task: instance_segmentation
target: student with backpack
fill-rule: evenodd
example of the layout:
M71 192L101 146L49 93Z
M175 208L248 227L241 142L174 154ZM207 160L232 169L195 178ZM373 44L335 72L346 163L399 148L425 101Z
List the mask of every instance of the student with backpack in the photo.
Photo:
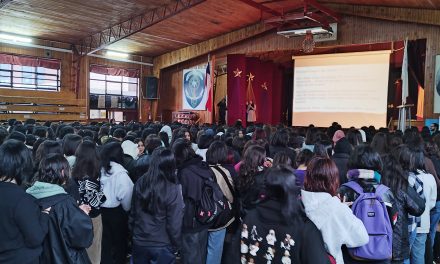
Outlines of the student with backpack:
M339 175L338 170L334 162L330 158L318 157L314 157L310 162L308 166L304 184L304 188L301 192L302 199L307 217L314 223L321 232L328 253L334 257L337 264L344 264L341 246L345 245L350 248L359 247L368 243L369 239L368 234L362 221L356 217L347 205L343 204L337 196L337 191L339 187Z
M133 264L168 263L175 263L175 253L180 249L183 213L184 209L183 199L180 185L177 184L176 167L174 156L172 152L164 147L160 147L153 151L151 158L151 165L148 170L135 184L129 220L129 226L133 235Z
M41 160L34 184L25 191L35 197L41 208L51 208L49 212L49 231L44 243L43 255L41 259L41 263L48 263L87 264L91 263L87 254L86 249L92 245L93 239L93 226L91 218L88 215L88 211L79 208L74 198L65 191L63 187L70 175L70 170L68 162L62 154L58 154L52 153L45 157Z
M204 189L206 182L213 182L213 175L207 163L203 162L201 157L195 154L190 141L183 138L179 138L172 144L172 151L175 155L177 167L177 177L182 187L182 192L185 208L183 217L182 230L181 264L191 264L196 263L205 264L207 256L208 229L211 225L214 216L212 211L207 212L203 210L202 200L211 205L210 197L203 197L205 194ZM201 198L209 199L207 201Z
M364 223L369 236L369 242L363 246L346 250L344 248L344 263L390 263L392 256L392 225L396 222L398 215L395 199L391 190L387 187L381 184L381 173L383 165L380 155L369 146L365 145L356 146L348 162L347 182L340 187L339 191L342 201L350 204L354 214Z
M410 248L408 228L409 219L408 218L409 214L415 216L419 216L425 211L425 200L419 196L417 192L408 184L408 177L397 160L391 155L385 155L383 158L384 167L382 177L382 183L390 188L396 200L396 204L398 212L398 216L397 221L393 229L393 263L398 264L403 264L405 259L410 258Z
M221 264L223 247L227 229L234 221L236 217L236 203L237 197L236 197L234 180L236 179L236 173L234 169L231 165L226 165L228 154L228 149L225 143L221 141L214 141L209 147L206 153L206 159L215 177L215 179L227 201L225 204L225 210L220 214L222 214L209 230L208 237L208 249L206 262L210 264Z

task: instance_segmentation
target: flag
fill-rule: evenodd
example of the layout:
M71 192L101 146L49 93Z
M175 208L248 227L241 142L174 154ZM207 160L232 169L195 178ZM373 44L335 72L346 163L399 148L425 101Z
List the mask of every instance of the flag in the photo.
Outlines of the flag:
M402 83L402 105L405 105L406 103L406 99L408 96L408 56L407 51L408 41L406 38L404 45L404 54L402 66L402 71L401 75Z
M423 119L424 113L424 88L420 85L418 85L418 94L417 111L417 115L416 113L417 118Z
M210 66L211 68L211 64L208 60L208 64L206 68L205 83L205 91L207 91L206 109L207 111L212 112L212 78L211 71Z

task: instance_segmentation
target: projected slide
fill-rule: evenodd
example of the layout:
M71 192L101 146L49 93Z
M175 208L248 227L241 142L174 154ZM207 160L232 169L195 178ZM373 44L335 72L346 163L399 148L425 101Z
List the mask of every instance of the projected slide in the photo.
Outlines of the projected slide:
M322 127L329 127L333 121L337 121L344 127L358 127L372 125L380 128L386 126L387 99L388 89L389 67L390 51L376 51L372 52L347 53L304 56L293 56L295 62L294 73L293 113L292 124L296 126L306 126L310 124Z

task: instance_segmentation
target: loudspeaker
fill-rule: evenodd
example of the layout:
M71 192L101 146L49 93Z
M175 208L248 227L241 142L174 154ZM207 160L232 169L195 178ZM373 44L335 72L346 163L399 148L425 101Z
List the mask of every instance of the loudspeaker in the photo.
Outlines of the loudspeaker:
M145 78L145 89L143 93L144 100L145 99L158 99L158 78L150 76Z

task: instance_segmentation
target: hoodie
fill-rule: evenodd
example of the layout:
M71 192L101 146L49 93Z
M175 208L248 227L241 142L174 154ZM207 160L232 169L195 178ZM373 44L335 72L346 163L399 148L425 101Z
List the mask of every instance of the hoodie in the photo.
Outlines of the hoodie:
M40 199L45 198L59 194L66 194L66 192L63 187L59 186L59 185L42 182L36 181L33 186L30 187L25 191L29 194L33 196L37 199Z
M121 146L123 150L124 154L131 156L134 160L137 160L138 158L138 145L133 142L129 140L125 140L121 145Z
M164 132L168 135L169 143L171 143L172 137L172 130L170 126L166 125L162 127L160 131L160 132Z
M37 182L25 191L36 198L41 208L51 208L49 215L49 231L43 245L44 249L41 258L41 263L64 263L87 264L91 263L87 255L86 248L90 247L93 241L93 225L90 217L79 208L74 198L65 192L63 188L59 185L41 182Z
M126 171L123 166L115 162L110 162L111 169L109 174L102 167L101 172L101 176L100 180L102 188L107 200L100 207L109 208L117 208L120 204L125 211L129 211L131 206L131 201L133 189L134 184L128 175L127 169Z
M342 244L350 248L363 246L368 243L369 239L368 234L361 220L354 216L350 208L344 204L340 202L339 198L333 197L329 194L324 192L310 192L301 190L302 199L307 217L312 221L321 232L326 248L331 255L335 258L337 264L344 263L341 248Z

